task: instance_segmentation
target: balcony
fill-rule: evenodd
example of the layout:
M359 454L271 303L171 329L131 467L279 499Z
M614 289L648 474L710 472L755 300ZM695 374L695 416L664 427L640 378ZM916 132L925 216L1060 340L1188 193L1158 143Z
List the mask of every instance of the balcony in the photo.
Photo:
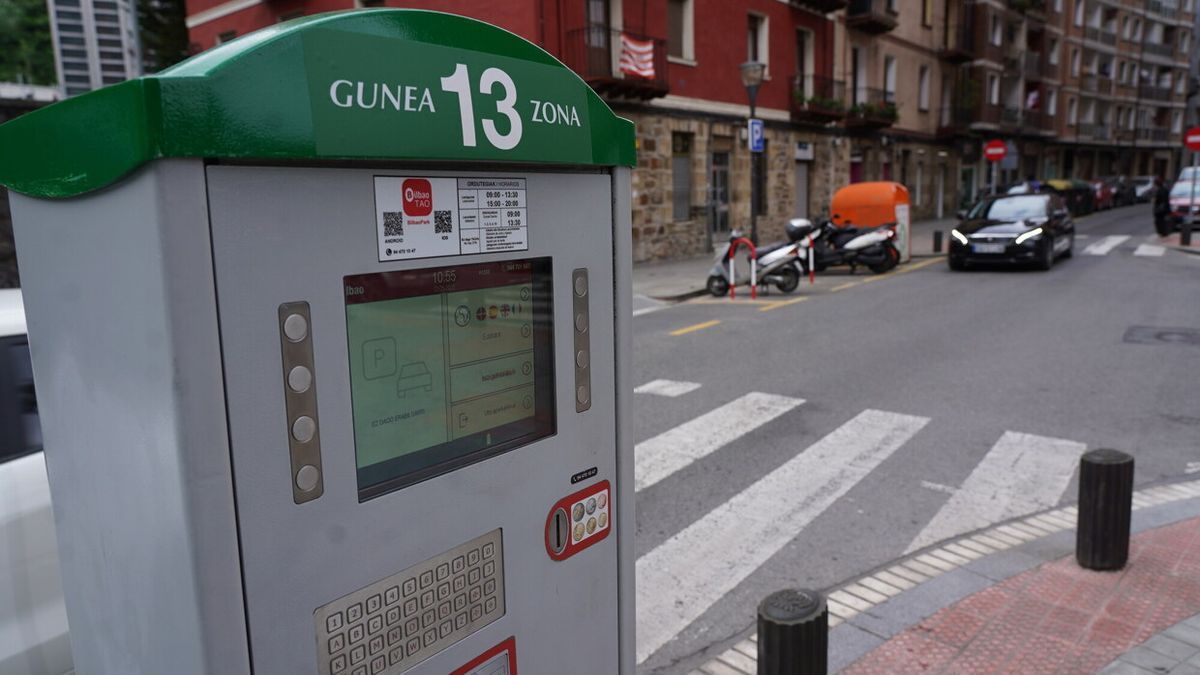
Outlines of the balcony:
M1167 19L1174 19L1179 12L1178 6L1166 3L1159 0L1147 0L1145 7L1148 12L1155 14Z
M1099 43L1108 47L1115 47L1117 40L1117 34L1103 29L1104 28L1089 26L1084 29L1084 39Z
M1175 56L1174 46L1171 44L1161 44L1145 42L1141 46L1147 56L1154 56L1173 60Z
M1149 101L1160 101L1169 102L1173 96L1170 87L1166 87L1151 85L1140 85L1138 88L1138 94L1139 98Z
M1032 12L1041 12L1045 10L1046 3L1045 0L1008 0L1007 4L1009 8L1015 11L1023 13Z
M881 34L893 30L897 25L897 12L889 0L850 0L846 17L846 27L870 34Z
M563 61L598 93L607 97L645 100L666 95L669 91L666 40L600 26L592 26L567 32Z
M1014 106L1006 106L1001 110L1000 117L1000 124L1005 127L1015 128L1021 126L1021 108Z
M1041 54L1035 51L1028 51L1025 53L1024 72L1026 79L1033 80L1041 80L1043 73L1043 68Z
M793 82L793 94L791 108L792 121L822 125L842 119L846 114L846 100L844 82L820 76L806 75L796 77Z
M947 10L951 15L947 17L943 44L939 52L939 57L948 62L956 64L966 63L974 59L974 44L975 34L974 15L975 7L972 2L948 6Z
M876 129L888 127L895 123L898 118L898 110L895 104L883 90L871 88L859 88L854 95L854 103L849 107L845 120L845 124L848 129Z
M943 107L940 111L937 132L938 136L964 136L968 135L971 123L974 121L975 111L969 107L962 105L951 105Z
M1109 128L1107 125L1094 123L1079 123L1077 126L1077 137L1089 139L1096 141L1105 141L1109 140Z
M846 8L848 4L848 0L789 0L792 6L815 10L821 13L827 13Z
M1142 141L1156 143L1166 143L1169 139L1169 130L1165 127L1151 127L1147 128L1141 128L1137 129L1137 140Z

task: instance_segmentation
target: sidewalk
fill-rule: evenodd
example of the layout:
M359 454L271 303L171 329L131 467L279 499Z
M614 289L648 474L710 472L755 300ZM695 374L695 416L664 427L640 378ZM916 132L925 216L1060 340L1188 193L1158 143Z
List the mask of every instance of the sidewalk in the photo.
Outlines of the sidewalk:
M1074 559L1076 507L1067 507L1006 523L911 556L826 594L830 618L829 672L860 673L1094 673L1144 675L1152 673L1200 674L1200 480L1135 492L1130 560L1119 572L1095 572L1079 568ZM756 646L754 634L694 671L692 675L732 675L755 672Z
M715 261L715 253L687 259L637 263L633 267L633 294L668 301L678 301L705 294L705 285L709 271ZM913 259L935 256L932 247L934 230L940 230L943 234L943 252L946 245L945 241L957 221L949 219L919 221L911 225L911 250ZM743 259L741 273L748 273Z

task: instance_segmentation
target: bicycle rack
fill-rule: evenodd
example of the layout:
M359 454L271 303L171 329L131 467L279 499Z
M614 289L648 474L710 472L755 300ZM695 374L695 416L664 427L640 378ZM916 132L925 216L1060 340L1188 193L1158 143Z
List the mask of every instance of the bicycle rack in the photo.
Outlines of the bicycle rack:
M728 254L730 295L731 300L735 298L736 281L735 270L735 255L737 250L743 243L748 247L750 255L750 285L751 299L757 299L756 256L756 247L750 239L744 237L740 237L731 243Z

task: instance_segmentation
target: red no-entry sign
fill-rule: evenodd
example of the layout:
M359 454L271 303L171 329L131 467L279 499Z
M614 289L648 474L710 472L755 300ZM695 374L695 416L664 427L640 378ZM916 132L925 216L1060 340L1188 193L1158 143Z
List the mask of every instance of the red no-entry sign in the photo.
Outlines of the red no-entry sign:
M1007 146L1005 142L1001 140L993 140L986 143L983 150L984 157L989 161L994 162L998 162L1004 159L1007 153Z
M1184 137L1185 146L1192 151L1200 152L1200 127L1193 127L1187 131Z

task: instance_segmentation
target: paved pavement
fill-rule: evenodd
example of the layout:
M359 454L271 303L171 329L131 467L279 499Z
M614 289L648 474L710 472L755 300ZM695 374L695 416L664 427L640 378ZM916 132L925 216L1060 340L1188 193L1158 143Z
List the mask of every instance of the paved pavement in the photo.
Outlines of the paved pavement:
M1077 458L1084 449L1115 446L1136 456L1138 486L1180 479L1200 468L1195 453L1200 381L1194 374L1200 330L1191 289L1200 281L1200 259L1157 245L1145 209L1118 209L1081 220L1075 255L1046 273L1023 269L952 273L939 258L921 259L885 275L847 275L786 295L731 301L706 298L652 305L634 319L635 409L639 673L686 674L743 641L753 629L754 607L768 592L787 587L835 589L965 535L1071 503L1077 486Z

